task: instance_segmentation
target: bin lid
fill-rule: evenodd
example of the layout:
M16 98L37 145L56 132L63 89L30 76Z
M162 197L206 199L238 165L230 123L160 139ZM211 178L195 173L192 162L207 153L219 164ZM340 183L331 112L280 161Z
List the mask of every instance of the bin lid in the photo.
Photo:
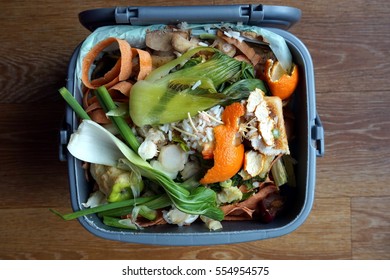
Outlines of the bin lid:
M242 4L240 5L209 5L187 6L134 6L120 7L102 8L86 10L79 14L80 23L89 30L92 31L99 27L109 25L141 25L164 24L176 24L182 22L191 23L219 23L223 22L238 23L255 26L274 27L286 30L300 20L301 16L301 10L293 7L256 4Z

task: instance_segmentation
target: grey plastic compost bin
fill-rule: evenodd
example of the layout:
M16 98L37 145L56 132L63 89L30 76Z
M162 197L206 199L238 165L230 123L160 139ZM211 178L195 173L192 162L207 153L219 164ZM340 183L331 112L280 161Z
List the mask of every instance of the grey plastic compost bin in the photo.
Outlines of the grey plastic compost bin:
M293 157L297 160L296 171L297 186L291 193L288 209L283 215L276 218L273 222L266 224L255 221L229 222L223 222L223 229L219 231L210 231L201 223L185 227L166 225L157 226L135 231L111 228L103 224L95 214L79 218L79 222L91 233L102 238L132 243L167 245L203 245L226 244L252 241L278 237L292 232L302 225L311 211L315 192L316 164L316 157L324 155L324 131L316 110L314 71L311 57L305 45L296 37L286 30L301 19L301 10L292 7L260 5L226 5L224 6L207 6L119 7L88 10L80 13L79 17L81 24L91 31L103 26L169 24L184 22L191 23L219 23L223 22L240 23L252 26L259 26L270 30L284 37L292 53L294 62L299 66L301 79L293 99L297 137L290 146ZM77 129L78 120L72 110L67 106L64 126L60 132L60 159L68 162L71 202L74 211L82 209L82 205L87 199L91 191L91 187L86 181L84 171L79 160L70 155L66 148L71 133ZM67 87L78 99L81 94L76 94L75 70L80 46L75 51L69 62Z

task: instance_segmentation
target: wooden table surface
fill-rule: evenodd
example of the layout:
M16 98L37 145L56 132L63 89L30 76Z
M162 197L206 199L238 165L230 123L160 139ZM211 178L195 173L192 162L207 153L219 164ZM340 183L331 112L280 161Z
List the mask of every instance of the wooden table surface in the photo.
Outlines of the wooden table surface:
M48 211L49 207L65 212L71 211L66 162L58 161L58 133L64 113L65 104L56 90L65 84L68 61L74 48L90 33L78 23L78 12L92 8L136 4L136 1L57 1L53 0L19 1L0 0L0 237L0 259L390 259L390 147L390 16L390 2L386 0L368 1L364 0L263 1L263 4L288 5L302 9L302 20L289 30L303 41L311 53L315 68L316 96L317 108L325 129L325 157L317 159L316 191L313 209L305 223L291 234L279 238L231 245L184 247L149 246L123 243L100 239L87 232L77 221L63 222ZM144 0L143 5L218 4L234 3L229 1L176 1Z

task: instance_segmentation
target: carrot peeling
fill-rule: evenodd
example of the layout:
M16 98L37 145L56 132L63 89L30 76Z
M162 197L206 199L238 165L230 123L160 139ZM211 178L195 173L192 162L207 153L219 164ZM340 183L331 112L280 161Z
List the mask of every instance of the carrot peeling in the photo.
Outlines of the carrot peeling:
M94 121L102 124L110 122L101 108L95 96L90 91L96 89L101 86L105 86L113 100L117 102L128 102L131 88L135 81L142 80L152 71L152 59L150 53L141 49L133 48L131 46L127 41L119 38L110 37L95 45L86 55L83 60L82 67L82 81L86 89L83 98L83 107ZM113 67L101 77L91 80L90 77L90 69L102 52L113 44L117 44L120 52L120 56ZM134 63L138 57L138 66L134 64ZM131 80L132 75L134 74L135 80Z
M139 67L140 69L137 78L137 80L143 80L152 70L152 58L149 52L145 51L140 49L132 48L132 51L134 56L138 54L139 58Z
M95 89L103 85L109 88L120 81L128 79L131 73L131 67L132 53L130 44L126 41L118 38L109 37L95 45L86 55L83 60L82 67L82 82L86 87L91 89ZM93 80L90 79L89 74L91 66L102 51L114 43L118 44L121 55L112 69L107 72L104 76Z
M130 93L130 90L133 84L127 81L122 81L109 88L108 90L113 99L117 101L116 98L113 97L114 93L119 93L127 97L129 97Z

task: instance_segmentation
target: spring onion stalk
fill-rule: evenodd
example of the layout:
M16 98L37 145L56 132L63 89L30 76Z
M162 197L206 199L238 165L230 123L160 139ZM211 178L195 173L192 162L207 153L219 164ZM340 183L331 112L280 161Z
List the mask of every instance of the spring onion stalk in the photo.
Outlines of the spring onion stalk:
M159 184L165 191L173 204L181 211L189 214L204 215L217 220L222 220L224 215L222 211L216 206L216 194L213 190L201 186L189 189L174 181L163 173L153 168L148 162L144 160L123 142L100 125L92 121L84 120L80 125L77 131L72 134L68 146L68 150L74 157L87 162L112 166L117 166L119 161L121 165L126 164L133 170L138 170L142 176L147 178Z
M108 116L115 125L123 138L129 145L133 150L137 152L140 145L134 134L129 126L126 122L124 118L116 116ZM105 112L107 113L117 108L117 106L112 99L106 88L102 86L96 89L96 95L98 99L100 104Z
M111 117L111 116L116 117L124 117L128 115L128 104L124 103L118 103L116 108L107 112L106 115L106 116Z
M169 123L181 120L187 117L188 113L195 115L199 112L226 101L232 98L223 93L222 89L243 79L254 77L253 67L246 63L232 58L222 53L215 49L207 47L198 47L187 52L178 58L152 71L145 80L141 80L136 82L131 89L129 110L132 121L138 126ZM199 52L203 52L213 53L212 57L204 62L200 63L171 72L177 66L181 64ZM143 105L148 103L148 107Z
M145 197L116 202L102 205L91 208L84 209L67 214L62 214L57 211L53 209L49 210L63 219L66 220L71 220L87 215L94 214L105 211L122 208L125 207L132 206L145 203L154 199L156 198L153 196L151 197Z
M167 195L163 194L164 195L158 195L150 197L152 199L143 203L138 206L140 215L150 220L154 220L158 213L154 210L161 209L167 207L171 205L171 201ZM128 215L132 213L134 206L128 206L104 211L97 213L99 217L109 216L110 217L120 217Z
M171 205L171 202L168 195L166 194L165 194L158 196L158 197L143 204L143 205L148 207L148 208L156 210L158 209L162 209Z
M126 206L128 207L123 207L115 209L108 210L97 213L98 216L102 218L102 217L106 216L113 217L120 217L125 216L131 213L134 207L132 206Z
M157 215L157 211L153 209L151 209L145 205L140 205L139 208L139 215L140 215L145 218L152 221L152 220L156 219Z
M189 189L181 184L174 181L169 177L163 173L151 167L146 161L141 165L135 163L134 158L131 158L128 162L129 165L137 166L140 170L143 176L157 183L163 187L171 201L176 207L176 208L185 213L196 215L203 215L218 220L222 220L224 215L222 211L217 207L216 194L214 191L208 188L201 186ZM126 158L130 159L127 155Z
M82 107L67 89L68 88L63 87L59 89L59 91L61 95L68 104L73 110L76 114L76 115L82 119L90 119L89 115L88 115Z
M122 117L118 115L119 110L123 112L123 108L118 107L114 102L108 92L106 88L104 86L97 88L96 95L100 104L105 112L106 112L122 136L130 146L133 150L137 151L140 145L134 134L131 129L126 122ZM80 118L86 120L90 120L89 116L78 102L67 89L64 87L58 90L63 98L74 111ZM123 116L122 112L119 114Z
M103 223L108 226L119 228L136 230L139 228L136 224L129 219L121 219L109 216L104 216L103 219Z

